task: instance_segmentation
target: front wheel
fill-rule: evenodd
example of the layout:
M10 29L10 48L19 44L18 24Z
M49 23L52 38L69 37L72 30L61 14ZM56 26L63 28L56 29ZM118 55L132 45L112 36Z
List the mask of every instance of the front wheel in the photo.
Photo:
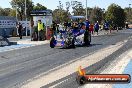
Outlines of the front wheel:
M73 37L72 42L72 48L75 48L75 39Z
M75 48L75 44L73 43L75 43L75 39L73 38L74 39L69 39L65 40L63 48L69 48L67 49L74 48Z

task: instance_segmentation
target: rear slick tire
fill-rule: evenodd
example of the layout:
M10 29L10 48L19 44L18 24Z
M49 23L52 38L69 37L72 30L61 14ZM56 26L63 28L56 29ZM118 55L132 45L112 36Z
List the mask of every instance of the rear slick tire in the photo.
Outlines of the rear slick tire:
M50 42L50 47L53 48L55 47L54 40L55 42L55 38L53 37L51 37Z

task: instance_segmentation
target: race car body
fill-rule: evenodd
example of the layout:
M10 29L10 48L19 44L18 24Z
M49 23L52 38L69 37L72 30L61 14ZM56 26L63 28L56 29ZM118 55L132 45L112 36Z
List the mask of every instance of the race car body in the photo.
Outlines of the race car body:
M79 45L80 46L84 45L85 41L84 42L85 34L86 30L82 29L78 30L74 29L76 30L72 29L74 30L70 30L63 32L65 31L61 32L62 37L61 41L58 40L53 37L51 38L50 43L50 47L53 48L56 46L59 46L63 48L76 48L74 47ZM90 37L91 39L91 34ZM90 40L89 42L91 42Z

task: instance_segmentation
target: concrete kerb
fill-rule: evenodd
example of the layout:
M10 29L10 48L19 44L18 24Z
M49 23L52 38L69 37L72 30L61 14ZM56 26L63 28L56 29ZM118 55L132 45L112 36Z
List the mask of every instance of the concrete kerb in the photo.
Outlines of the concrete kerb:
M17 44L30 44L37 45L41 45L49 43L49 40L41 41L32 41L29 39L25 39L27 40L23 40L17 41Z
M0 52L4 52L9 51L16 50L24 48L27 48L40 45L48 44L49 42L49 40L41 41L32 41L29 39L23 39L25 40L12 41L8 42L11 44L9 46L1 47L0 48Z

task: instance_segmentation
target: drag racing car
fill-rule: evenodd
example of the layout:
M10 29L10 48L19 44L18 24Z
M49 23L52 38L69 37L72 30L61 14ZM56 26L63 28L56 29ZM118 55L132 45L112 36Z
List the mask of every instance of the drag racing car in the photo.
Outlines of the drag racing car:
M62 39L60 40L55 39L55 37L51 37L50 42L50 47L53 48L57 46L59 46L63 48L75 48L75 46L81 46L85 45L87 39L87 41L90 45L91 39L91 34L88 33L85 29L75 30L69 29L71 30L66 31L62 31L60 32L62 35Z

